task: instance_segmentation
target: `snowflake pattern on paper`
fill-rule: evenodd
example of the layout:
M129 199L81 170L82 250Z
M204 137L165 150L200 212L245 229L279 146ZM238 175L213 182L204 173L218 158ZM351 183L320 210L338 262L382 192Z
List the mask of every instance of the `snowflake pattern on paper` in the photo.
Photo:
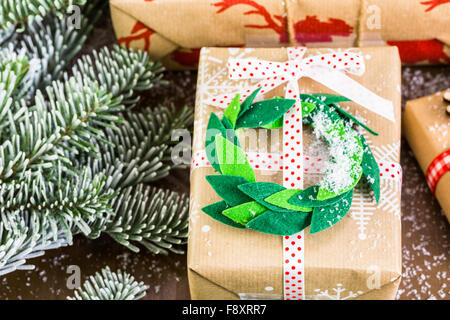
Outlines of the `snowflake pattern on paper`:
M389 179L381 173L380 186L380 201L377 205L372 192L368 193L368 186L360 184L355 190L350 216L356 222L358 230L358 236L359 240L366 240L368 237L367 229L369 224L372 219L374 211L380 208L400 219L400 212L401 204L399 198L396 196L401 189L401 180ZM400 142L397 143L371 147L375 159L380 163L397 163L399 156ZM364 133L364 138L369 145L373 145L370 136ZM401 171L399 173L401 176Z
M346 291L348 290L343 287L343 284L339 283L338 283L334 289L328 290L314 289L315 295L308 297L308 299L315 300L346 300L355 298L363 293L362 291L358 291L355 293L352 291Z
M250 86L250 84L240 80L241 88L236 85L236 81L228 79L228 69L222 60L210 56L204 55L207 59L203 59L198 71L198 78L201 79L197 88L197 98L196 105L198 109L196 112L198 113L197 119L202 119L207 117L206 112L207 113L205 101L224 93L242 91L243 87ZM206 131L206 123L204 123L200 120L196 120L198 123L195 123L194 141L193 144L194 150L202 149L204 142L202 138ZM240 48L228 48L230 55L241 59L244 55L253 51L253 49L246 48L240 53ZM208 53L208 49L203 48L203 54ZM206 78L206 74L212 74L214 75ZM220 116L223 111L219 111L216 113ZM199 122L202 125L198 125Z
M369 193L369 187L363 184L359 184L355 189L350 215L351 218L356 221L358 232L358 236L359 240L363 240L367 239L367 227L371 220L373 215L377 208L377 205L375 200L373 194Z

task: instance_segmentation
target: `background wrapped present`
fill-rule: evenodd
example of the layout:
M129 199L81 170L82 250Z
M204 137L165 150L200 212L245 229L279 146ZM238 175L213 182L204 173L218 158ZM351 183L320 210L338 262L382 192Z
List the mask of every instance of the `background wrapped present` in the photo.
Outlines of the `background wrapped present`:
M417 159L420 165L422 170L426 175L427 181L431 189L436 196L448 219L450 222L450 172L448 171L450 167L450 115L446 113L446 109L449 103L443 100L444 91L434 94L406 102L403 127L403 132Z
M393 102L396 120L392 122L353 103L342 103L351 113L362 119L376 131L381 132L379 136L366 136L377 160L383 168L381 180L382 192L380 205L376 205L374 199L361 189L356 191L351 211L339 224L313 236L306 231L304 237L304 287L307 299L394 299L401 277L401 242L400 197L401 171L396 164L399 160L400 142L400 62L396 48L383 47L354 49L364 57L366 68L364 75L353 78L368 89ZM207 105L206 101L221 94L237 92L251 86L251 81L237 81L228 79L227 58L258 58L271 61L287 61L287 48L205 48L201 51L197 90L191 180L190 231L188 246L188 271L192 299L283 298L283 244L282 237L229 227L214 220L202 212L201 208L220 199L206 182L205 176L215 173L205 160L204 145L206 125L211 112L220 113L224 110ZM320 158L327 150L311 137L311 132L305 128L305 170L305 187L314 183L321 178ZM258 180L281 183L283 172L271 169L262 162L258 163L257 155L252 159ZM331 92L327 88L309 79L303 78L299 82L300 92ZM269 150L269 146L261 141L265 131L260 128L258 145L246 146L248 154ZM281 144L271 136L272 153L280 153ZM308 49L307 55L329 53L333 49ZM284 93L281 87L269 92L266 98Z
M196 68L200 49L204 46L244 47L276 47L285 44L299 44L311 47L330 47L394 45L399 48L402 62L406 64L450 63L450 35L448 29L450 22L450 4L448 0L401 0L397 1L381 0L346 0L340 1L320 0L316 1L302 0L193 0L110 0L114 27L119 43L148 51L153 59L161 59L168 67L176 69Z

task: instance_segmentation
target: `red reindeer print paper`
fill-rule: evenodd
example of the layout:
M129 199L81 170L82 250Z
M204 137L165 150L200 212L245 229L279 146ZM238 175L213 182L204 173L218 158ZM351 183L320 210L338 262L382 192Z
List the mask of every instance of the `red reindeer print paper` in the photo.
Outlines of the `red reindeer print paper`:
M432 10L441 5L448 3L450 3L450 0L431 0L427 1L424 1L420 3L423 5L428 6L425 11L427 12Z
M398 47L403 64L437 64L450 63L450 0L343 0L337 1L321 0L133 0L110 0L112 19L118 42L122 45L147 51L152 59L160 60L170 69L197 69L199 49L203 47L278 47L286 45L300 45L310 47L366 47L390 45ZM410 23L416 21L421 23Z
M150 47L150 38L155 32L147 27L143 24L141 22L137 21L131 31L131 35L126 37L122 37L118 39L119 44L124 45L127 47L131 47L133 46L132 42L141 40L144 42L143 49L144 51L148 51Z
M271 14L265 6L261 4L261 2L250 0L222 0L224 1L214 2L212 5L220 9L215 13L219 14L230 8L235 6L242 5L249 7L249 10L243 13L243 15L260 15L263 19L263 23L257 24L246 24L245 27L247 28L260 29L267 29L272 30L279 35L279 43L288 43L288 36L286 28L286 18L281 15L275 14Z
M319 42L333 42L333 36L341 36L346 37L350 36L353 30L353 27L347 24L344 20L335 18L330 18L326 21L321 21L315 16L308 16L303 20L297 21L294 25L294 31L295 41L300 44L305 44Z

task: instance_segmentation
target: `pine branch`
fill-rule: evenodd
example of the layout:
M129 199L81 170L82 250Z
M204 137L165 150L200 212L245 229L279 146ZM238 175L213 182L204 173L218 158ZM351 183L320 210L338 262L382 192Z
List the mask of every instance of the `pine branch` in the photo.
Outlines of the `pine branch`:
M0 128L5 125L6 120L9 112L13 103L13 96L20 82L20 80L25 68L26 70L28 65L26 57L21 57L6 50L1 50L0 53Z
M40 71L40 65L38 59L31 59L26 55L25 50L17 50L16 46L12 43L0 49L0 71L4 73L0 77L0 86L3 84L8 85L8 82L14 79L15 83L11 91L7 92L7 96L12 99L14 104L18 102L21 99L27 96L35 90L35 85L34 78ZM12 72L12 76L8 74Z
M179 245L186 243L188 228L188 212L189 198L171 191L148 187L140 183L136 188L130 187L121 190L119 195L111 201L111 206L114 210L109 216L97 218L89 227L94 231L88 236L91 238L96 238L103 232L111 236L114 240L135 252L139 252L139 248L134 243L142 245L155 254L167 254L171 252L180 254L184 252L179 247Z
M47 15L43 20L35 20L27 24L26 31L18 45L18 47L25 51L28 56L39 61L39 72L33 76L34 88L28 92L27 98L31 99L37 89L42 91L55 80L59 80L62 76L64 71L72 60L80 51L88 36L91 32L95 24L104 11L107 2L101 1L91 1L82 7L81 14L79 18L79 25L75 25L69 22L68 17L62 18L54 13Z
M66 234L57 226L52 226L50 222L43 217L33 212L20 215L18 214L2 214L0 224L0 276L18 270L33 270L34 266L26 263L27 260L44 255L45 251L62 247L68 245L70 240L66 239Z
M121 243L136 251L139 243L155 253L181 252L176 246L185 242L187 234L187 199L173 193L144 188L143 182L149 182L166 176L171 168L180 167L169 162L173 144L170 138L171 129L188 127L192 121L192 112L186 108L177 114L174 109L160 108L156 114L148 110L137 116L127 112L120 113L126 106L133 107L139 99L134 92L145 90L162 81L162 66L149 60L147 54L115 46L81 57L70 73L62 72L80 49L105 3L98 1L84 5L80 30L69 26L67 19L61 19L64 1L32 1L0 4L0 22L0 275L16 270L33 268L25 260L42 254L45 250L72 243L72 231L94 237L103 231ZM44 4L38 11L14 12L10 10L38 3ZM138 198L147 203L127 207L113 197L116 193L131 204ZM122 117L126 118L125 126L116 128ZM22 32L26 25L26 32L18 36L13 30ZM81 167L79 159L89 159ZM3 14L9 10L7 22ZM108 163L108 157L118 160ZM76 2L67 0L67 6ZM101 179L107 174L108 180Z
M103 232L107 233L114 239L131 250L136 252L140 249L131 242L138 242L152 252L166 254L170 251L177 253L184 253L175 245L184 243L187 236L188 202L185 197L164 190L146 188L142 183L152 182L165 177L172 168L184 167L184 165L176 165L172 162L171 155L175 142L171 140L171 135L174 130L192 127L193 119L192 109L185 107L178 113L173 106L169 107L148 108L136 113L128 113L124 115L126 119L123 125L119 126L117 130L106 129L106 142L99 146L100 152L100 158L94 158L87 155L81 162L80 166L87 166L94 172L108 177L106 183L107 187L119 193L118 197L112 200L111 206L115 209L111 216L98 218L91 226L93 233L88 236L95 239Z
M86 57L79 67L95 71L89 75L78 72L76 68L73 77L67 77L65 82L57 81L47 88L45 94L38 90L34 106L28 107L23 99L19 101L16 95L19 89L24 87L25 78L23 70L30 72L30 62L25 55L10 51L7 59L0 59L3 64L0 81L0 184L3 191L0 201L3 205L0 216L12 215L18 221L29 213L39 215L52 229L55 234L64 233L65 242L71 242L71 229L90 235L89 223L93 223L93 216L88 214L98 213L94 218L101 220L102 212L105 213L107 204L111 202L110 194L106 194L105 210L86 206L80 208L72 207L58 215L51 207L57 206L56 201L64 202L56 196L65 194L55 185L55 163L59 162L64 169L59 178L66 184L72 170L74 174L80 168L74 168L68 154L74 157L86 150L93 158L98 151L99 141L108 142L104 137L104 127L115 128L112 122L121 120L119 116L113 114L123 109L123 103L131 104L137 101L132 95L134 85L140 90L152 87L153 83L161 80L161 66L148 60L147 55L116 47L111 51L105 48L95 56L110 67L106 67ZM30 231L18 234L16 238L8 234L8 240L16 245L14 250L4 240L0 245L0 254L5 256L8 249L9 256L19 255L23 257L18 265L25 265L25 258L33 257L34 252L42 252L37 249L46 247L37 245L31 236L42 233L46 230L30 226ZM110 72L123 75L120 85L105 81L100 88L97 80L112 79ZM9 259L1 261L3 273L15 270ZM48 248L58 247L60 239L48 242ZM21 243L30 255L20 255ZM0 229L9 230L1 220ZM117 95L112 98L108 91L113 91ZM66 193L74 188L67 184ZM95 194L94 190L87 188L89 193ZM35 193L27 194L30 189Z
M151 61L148 57L147 53L140 51L136 51L115 45L111 49L105 48L93 52L94 62L89 54L80 58L72 70L72 74L80 78L94 80L98 82L104 90L110 92L113 97L120 98L123 105L133 106L139 101L139 97L134 95L134 91L141 91L151 89L155 84L162 83L166 83L162 79L164 69L160 63Z
M75 145L77 150L80 146L79 137L83 138L90 129L81 128L86 115L80 102L102 102L105 95L100 93L97 99L88 99L88 92L98 94L101 90L91 83L84 89L79 81L81 90L70 91L73 81L55 83L43 92L55 97L49 102L43 93L39 93L39 102L31 108L27 107L27 101L34 97L34 93L37 87L43 88L55 79L61 77L63 70L80 49L93 25L98 18L105 3L100 1L83 6L80 27L70 27L67 19L63 19L62 9L72 4L82 4L86 1L9 1L0 3L0 21L5 22L4 18L10 19L6 24L10 27L0 26L0 176L0 186L2 193L0 217L0 275L19 269L29 269L34 266L26 264L26 260L43 254L43 251L71 243L71 230L74 226L87 233L91 232L85 220L90 221L88 214L102 215L107 207L112 195L104 194L98 195L94 185L100 186L97 176L88 185L80 183L81 189L77 189L77 185L68 175L60 174L57 182L51 174L44 178L42 169L55 167L59 155L63 154L62 149ZM67 130L63 131L55 124L68 123ZM56 104L64 114L54 113L52 109ZM82 117L67 118L78 112L83 113ZM19 36L16 31L23 31L28 21L27 31ZM61 146L61 148L49 148L53 143ZM83 192L89 192L82 201L76 196L84 197ZM34 10L19 10L27 7ZM21 30L15 29L18 22ZM37 16L45 17L42 22ZM53 154L50 149L58 149ZM74 140L70 145L67 140ZM43 4L38 8L37 3ZM11 24L12 18L16 23Z
M62 17L64 10L73 5L84 5L87 0L3 0L0 4L0 29L8 29L18 27L17 31L20 32L24 30L26 22L43 18L52 12Z
M27 213L32 214L36 214L45 218L53 226L61 225L66 233L67 239L71 239L71 229L75 227L85 234L91 233L91 229L86 221L95 221L95 218L100 218L104 215L111 213L110 201L115 196L111 190L105 190L104 185L104 178L98 175L91 177L90 171L86 170L80 175L75 176L71 179L65 179L59 166L58 175L50 181L41 175L28 175L19 181L0 184L0 215L5 215L22 214ZM70 220L70 225L66 222Z
M90 276L88 280L84 282L83 287L85 289L80 288L74 291L74 297L67 297L68 300L138 300L144 297L148 288L143 282L137 282L134 277L126 273L122 273L119 269L117 272L111 272L110 268L108 267L101 270L101 273L96 272L95 276Z
M185 107L178 113L174 107L161 107L147 108L137 113L127 113L123 115L125 119L124 123L115 130L109 128L105 130L106 134L105 141L98 142L99 157L94 157L82 154L80 166L88 166L95 173L101 173L108 177L107 186L116 190L122 188L135 185L139 183L148 183L161 179L168 175L170 170L178 168L184 168L185 164L176 164L172 161L171 154L176 141L172 141L171 134L176 130L191 128L193 121L193 112L191 108Z
M96 151L95 147L89 140L102 133L98 127L107 126L112 122L122 121L120 117L114 114L121 110L120 106L105 92L98 88L96 84L84 83L81 79L71 78L64 83L54 82L52 86L47 88L48 103L39 90L36 97L36 105L29 109L22 108L23 116L19 119L14 119L10 111L6 128L1 136L0 155L0 182L6 183L15 179L20 179L26 174L44 170L52 170L54 161L58 160L70 166L70 160L64 156L63 148L78 154L78 150L89 152Z
M91 178L87 170L80 176L75 177L68 181L64 181L61 170L54 182L45 181L42 176L34 177L29 177L19 182L8 184L0 184L0 276L16 270L34 269L34 265L26 264L26 260L43 255L44 251L72 244L72 230L76 228L80 233L89 234L93 232L89 226L92 222L112 214L110 203L114 195L111 191L104 188L104 179L99 176Z
M36 97L36 105L27 111L23 102L19 112L10 110L14 104L9 101L11 94L3 101L1 113L4 123L0 122L0 128L8 128L0 132L0 153L8 155L0 169L0 180L18 178L29 169L32 164L38 164L39 169L46 168L51 168L50 164L55 158L70 166L70 161L60 152L63 147L77 154L77 150L71 147L75 146L83 151L99 152L89 140L93 137L101 137L103 134L99 127L109 126L109 122L120 121L120 118L112 114L123 109L123 104L135 103L137 99L133 98L133 86L138 90L148 89L161 78L161 66L150 61L146 54L116 47L111 50L105 48L98 53L94 53L95 60L94 64L89 56L84 56L74 71L74 76L69 78L64 82L55 82L46 89L46 97L38 90ZM121 79L115 79L115 75L122 75ZM112 79L117 81L118 85L108 80ZM96 81L102 84L100 88L97 87ZM106 93L113 92L113 98ZM62 142L70 142L70 146Z

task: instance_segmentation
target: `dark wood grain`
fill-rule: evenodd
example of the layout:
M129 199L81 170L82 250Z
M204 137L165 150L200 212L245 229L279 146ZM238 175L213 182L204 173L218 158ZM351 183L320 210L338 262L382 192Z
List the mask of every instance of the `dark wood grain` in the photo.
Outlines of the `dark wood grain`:
M140 281L144 281L150 288L145 299L189 299L189 291L186 270L186 255L178 255L160 256L151 254L143 250L139 253L134 253L119 245L106 235L96 240L90 240L77 236L73 246L47 252L44 256L33 260L37 269L30 271L17 271L0 278L0 299L62 299L73 293L66 285L68 275L66 271L68 266L75 265L80 267L83 279L108 265L114 270L119 268L132 274ZM450 249L449 242L450 228L438 204L429 191L422 173L407 143L403 140L401 158L404 174L402 191L403 255L403 278L398 295L398 299L450 299L448 286L450 273ZM438 66L436 67L415 67L403 68L403 82L402 87L403 101L435 92L450 87L450 67ZM149 106L172 103L178 106L185 104L193 107L194 103L196 78L196 72L168 72L166 78L170 84L166 87L158 87L143 96L144 104ZM107 13L94 31L82 52L87 53L104 45L115 43L110 20ZM189 174L187 170L179 170L156 185L185 193L189 193Z

